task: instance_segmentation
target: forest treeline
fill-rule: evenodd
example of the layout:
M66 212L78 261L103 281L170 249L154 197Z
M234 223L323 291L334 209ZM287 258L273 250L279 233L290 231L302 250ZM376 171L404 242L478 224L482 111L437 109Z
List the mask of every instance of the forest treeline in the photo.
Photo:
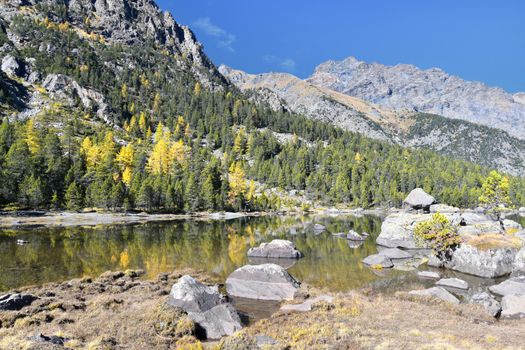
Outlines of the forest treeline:
M97 120L96 110L83 107L81 101L63 102L42 90L41 97L48 100L47 107L31 119L13 120L3 119L0 126L0 205L4 207L47 208L77 210L87 207L99 207L114 210L132 209L169 212L190 212L206 210L269 210L300 203L287 203L270 188L301 191L308 199L331 205L342 203L354 206L398 206L409 191L419 186L442 202L463 207L477 206L482 184L490 169L471 163L441 156L432 151L407 149L375 140L288 112L271 110L267 105L254 103L219 77L210 75L207 82L196 79L192 70L200 69L202 74L211 74L200 67L191 67L186 57L167 52L151 43L131 46L107 44L97 36L80 36L66 24L49 21L36 21L16 16L10 28L25 41L25 48L11 52L17 57L34 57L34 69L45 75L64 74L74 79L82 86L100 91L109 107L112 126ZM512 200L516 206L524 204L525 180L510 176ZM53 55L41 49L51 44Z

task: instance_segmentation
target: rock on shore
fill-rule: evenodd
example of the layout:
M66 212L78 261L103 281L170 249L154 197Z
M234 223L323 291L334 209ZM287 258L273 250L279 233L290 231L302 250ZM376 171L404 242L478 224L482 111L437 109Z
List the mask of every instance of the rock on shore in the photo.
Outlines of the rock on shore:
M246 265L236 270L230 274L226 281L226 288L229 295L251 299L272 300L280 301L285 300L292 300L296 294L299 284L285 269L278 265L274 264L262 264L260 265Z
M303 256L301 252L297 250L294 243L288 240L275 239L268 243L263 243L258 247L254 247L249 249L247 253L248 257L263 258L284 258L297 259Z

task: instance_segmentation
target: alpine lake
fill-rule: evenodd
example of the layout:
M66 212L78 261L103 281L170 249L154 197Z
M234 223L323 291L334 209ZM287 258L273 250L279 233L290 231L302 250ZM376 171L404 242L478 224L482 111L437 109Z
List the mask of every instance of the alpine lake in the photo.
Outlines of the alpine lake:
M372 269L361 262L366 256L377 253L380 247L376 246L375 239L381 231L382 215L364 215L334 214L330 215L263 216L238 218L226 220L183 220L137 224L87 227L41 227L6 229L0 230L0 293L20 287L67 280L87 276L95 277L108 270L144 269L144 278L154 278L160 273L189 268L203 271L221 283L237 268L244 265L268 262L249 259L246 254L249 248L274 239L292 240L305 257L297 260L281 259L277 262L286 268L290 274L298 280L312 286L332 292L369 288L377 292L394 292L419 285L432 286L432 281L420 280L417 276L417 268ZM271 303L237 299L233 303L252 320L269 316L278 306ZM448 271L441 271L443 275L465 279L477 289L496 282ZM370 233L365 242L357 242L338 237L334 233L346 233L350 230ZM321 224L326 228L323 232L315 231L314 224ZM18 240L28 241L23 245L16 244ZM419 270L430 269L422 265Z

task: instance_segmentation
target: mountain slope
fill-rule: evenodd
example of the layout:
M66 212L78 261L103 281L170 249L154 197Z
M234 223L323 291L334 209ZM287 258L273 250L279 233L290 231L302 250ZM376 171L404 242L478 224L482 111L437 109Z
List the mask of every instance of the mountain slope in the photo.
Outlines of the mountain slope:
M396 111L310 83L289 74L282 73L250 74L221 65L219 71L242 90L246 91L255 90L254 96L273 96L272 101L280 100L281 104L269 103L279 109L286 108L314 119L330 123L351 131L360 133L369 137L409 147L422 147L431 149L443 154L487 166L496 168L511 174L525 174L525 141L508 135L504 131L460 120L453 120L435 115L404 111Z
M488 87L484 83L468 81L452 76L437 68L422 70L412 65L401 64L394 66L387 66L376 63L368 63L359 61L353 57L340 61L328 61L318 66L313 75L307 80L312 84L330 89L396 110L405 110L429 113L441 115L449 118L460 119L504 130L516 137L525 138L525 107L523 94L510 94L499 88Z

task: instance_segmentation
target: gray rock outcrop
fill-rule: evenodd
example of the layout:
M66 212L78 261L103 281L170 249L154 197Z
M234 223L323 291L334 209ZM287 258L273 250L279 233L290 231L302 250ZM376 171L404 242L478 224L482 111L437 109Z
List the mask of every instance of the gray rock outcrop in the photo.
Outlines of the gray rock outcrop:
M412 258L412 254L406 251L396 248L386 248L388 249L384 249L380 250L378 254L386 257L393 260L398 259L407 259Z
M283 267L275 264L263 264L259 265L246 265L237 269L229 275L226 281L226 289L228 294L234 296L252 299L269 300L274 300L278 301L285 300L292 300L297 291L299 284Z

